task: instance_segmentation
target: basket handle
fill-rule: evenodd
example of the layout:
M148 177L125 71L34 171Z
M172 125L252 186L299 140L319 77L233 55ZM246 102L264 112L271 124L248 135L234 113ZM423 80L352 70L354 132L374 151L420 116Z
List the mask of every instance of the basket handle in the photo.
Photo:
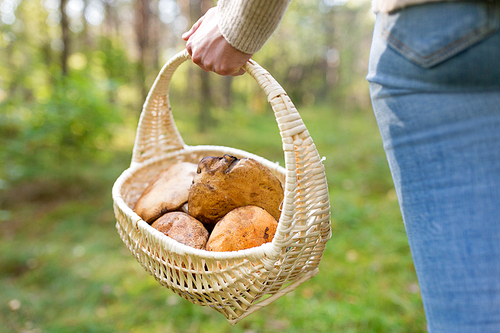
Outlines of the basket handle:
M265 93L275 115L282 139L286 169L283 206L279 225L274 237L271 248L267 255L268 261L266 265L271 267L282 250L294 242L292 229L304 227L313 219L322 221L320 229L314 232L320 233L323 239L328 239L331 235L330 226L330 211L327 182L322 161L310 136L298 112L283 88L270 74L253 60L249 60L244 67L245 71L253 77ZM186 50L182 50L163 66L147 97L140 117L132 159L132 165L144 162L160 154L183 149L185 145L174 123L168 96L169 85L174 71L185 61L191 57Z
M132 156L131 166L145 162L154 157L166 153L182 149L185 144L175 124L172 114L168 95L171 79L174 72L181 64L189 58L187 49L177 54L164 65L154 82L150 90L143 106L138 125Z
M172 114L169 98L169 89L171 80L174 72L182 63L191 58L186 49L177 54L166 63L160 71L151 88L145 101L140 117L133 150L132 159L132 165L145 162L154 157L164 153L179 150L186 146L175 124ZM255 79L266 94L269 102L281 95L287 95L284 90L269 73L251 59L243 68Z
M274 112L282 140L283 146L286 172L284 188L284 197L279 224L272 242L272 248L263 262L266 268L270 269L274 266L277 259L289 246L298 245L295 237L298 231L302 239L297 242L301 243L305 240L302 236L309 233L321 240L317 243L322 247L331 236L330 217L330 209L328 187L324 166L321 158L303 121L288 95L278 82L264 69L253 60L249 60L243 69L254 78L265 93ZM306 250L314 252L317 250ZM311 227L314 223L315 227Z

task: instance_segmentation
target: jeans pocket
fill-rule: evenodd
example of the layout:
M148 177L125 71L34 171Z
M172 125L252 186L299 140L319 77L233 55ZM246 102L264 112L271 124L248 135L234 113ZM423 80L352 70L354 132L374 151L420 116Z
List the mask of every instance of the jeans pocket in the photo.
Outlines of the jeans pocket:
M411 61L424 68L429 68L437 65L483 40L498 29L500 24L500 4L492 2L469 2L437 3L414 6L383 16L383 30L382 34L391 48Z

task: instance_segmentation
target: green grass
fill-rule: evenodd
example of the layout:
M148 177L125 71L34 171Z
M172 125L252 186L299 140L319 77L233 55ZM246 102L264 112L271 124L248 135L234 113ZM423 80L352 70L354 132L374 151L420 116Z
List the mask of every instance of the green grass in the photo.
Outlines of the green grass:
M81 179L65 186L76 189L66 192L63 186L40 189L44 183L28 185L29 193L45 190L48 194L41 198L27 195L21 187L4 190L3 196L10 198L0 229L0 326L3 332L180 332L243 332L343 332L425 332L425 321L416 278L404 229L374 117L369 110L348 111L316 106L299 109L321 155L326 157L325 163L330 191L333 236L328 244L317 276L275 302L244 319L234 326L230 326L222 315L210 309L191 304L158 284L136 261L122 243L114 227L111 192L113 182L129 163L131 147L116 152L116 158L108 165L96 165ZM230 113L219 111L217 128L204 134L196 133L190 121L194 115L188 113L174 114L179 128L187 144L214 144L237 147L277 161L282 161L281 143L272 113L256 114L241 107Z

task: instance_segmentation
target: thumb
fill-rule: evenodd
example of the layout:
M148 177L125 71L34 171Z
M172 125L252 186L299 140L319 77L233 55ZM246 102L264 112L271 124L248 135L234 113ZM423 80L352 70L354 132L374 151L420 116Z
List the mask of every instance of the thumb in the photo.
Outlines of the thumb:
M194 23L190 30L182 34L182 39L186 41L193 35L202 23L205 17L206 16L202 16L198 21Z

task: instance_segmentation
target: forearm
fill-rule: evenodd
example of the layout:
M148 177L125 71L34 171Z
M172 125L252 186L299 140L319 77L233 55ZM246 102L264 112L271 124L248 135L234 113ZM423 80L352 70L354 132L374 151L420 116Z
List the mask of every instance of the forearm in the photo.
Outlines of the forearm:
M218 25L221 32L225 39L235 48L245 53L252 54L258 51L265 43L277 28L282 19L290 0L219 0L217 5Z

